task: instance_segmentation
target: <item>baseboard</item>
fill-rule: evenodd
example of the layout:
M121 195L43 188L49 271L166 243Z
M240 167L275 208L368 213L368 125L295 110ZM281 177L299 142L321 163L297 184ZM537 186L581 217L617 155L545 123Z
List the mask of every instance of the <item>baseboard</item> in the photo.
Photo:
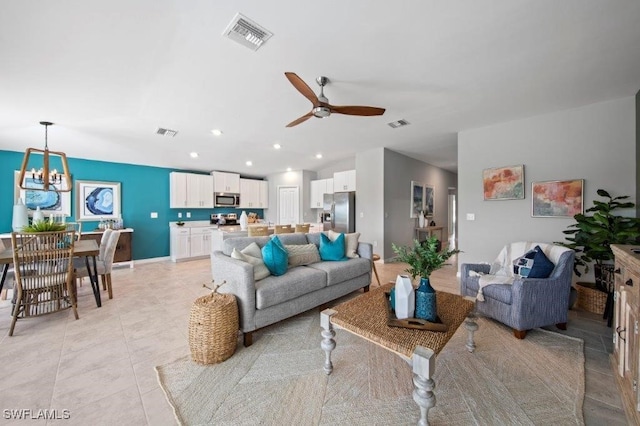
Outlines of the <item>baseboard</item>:
M142 259L138 259L131 262L135 262L135 264L141 264L152 263L168 261L170 260L170 256L163 256L165 257L161 257Z

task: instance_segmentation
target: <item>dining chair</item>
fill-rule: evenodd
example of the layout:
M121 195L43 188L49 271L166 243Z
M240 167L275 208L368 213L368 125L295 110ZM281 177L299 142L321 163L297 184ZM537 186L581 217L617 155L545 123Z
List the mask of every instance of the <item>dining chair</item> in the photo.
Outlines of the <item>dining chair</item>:
M74 236L74 231L32 233L12 232L12 242L15 284L15 305L13 309L9 336L12 336L18 316L23 318L51 313L66 309L72 308L76 320L78 319L77 304L72 285L73 274Z
M97 273L101 278L104 289L108 291L109 299L113 298L111 274L114 257L120 235L120 231L112 231L107 236L107 240L104 246L104 252L102 249L102 242L105 238L104 234L101 243L101 253L96 261ZM84 259L75 259L75 276L77 279L81 279L85 277L89 277L89 272L87 269Z
M101 238L99 246L99 254L97 260L105 260L105 253L108 241L110 236L115 230L107 228L104 231ZM84 265L86 270L86 264L79 262L84 262L84 260L80 259L81 260L75 259L76 267L81 267ZM80 277L76 276L77 280L81 288L82 286L83 278L89 276L87 275ZM106 283L103 282L103 287L106 291Z
M77 242L81 237L82 224L81 222L66 222L65 224L66 230L70 231L72 230L76 232L75 238Z
M248 226L248 235L249 237L260 236L267 236L269 235L267 226Z
M275 225L274 235L275 234L279 234L292 233L294 232L294 228L291 227L291 225Z
M310 225L311 224L296 224L295 227L295 232L298 233L309 233Z
M0 294L0 300L6 300L8 291L13 288L14 276L14 267L10 266L7 273L2 291ZM6 246L2 239L0 242L0 251L10 248ZM0 274L1 272L1 266L0 268Z

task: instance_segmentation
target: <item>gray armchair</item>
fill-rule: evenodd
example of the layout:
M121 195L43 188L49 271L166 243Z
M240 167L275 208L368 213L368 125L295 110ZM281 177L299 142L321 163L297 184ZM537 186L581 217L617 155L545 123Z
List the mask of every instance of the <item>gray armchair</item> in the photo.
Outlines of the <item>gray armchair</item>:
M555 324L560 329L566 329L569 305L569 297L573 273L574 251L564 247L552 244L528 242L519 242L506 245L493 264L461 264L461 295L476 297L482 284L482 295L476 302L476 312L499 321L513 329L515 337L522 339L526 336L527 331L534 328ZM548 278L522 278L513 274L512 261L523 255L538 244L549 260L556 266ZM495 278L496 284L486 284ZM512 280L512 284L504 284L503 282Z

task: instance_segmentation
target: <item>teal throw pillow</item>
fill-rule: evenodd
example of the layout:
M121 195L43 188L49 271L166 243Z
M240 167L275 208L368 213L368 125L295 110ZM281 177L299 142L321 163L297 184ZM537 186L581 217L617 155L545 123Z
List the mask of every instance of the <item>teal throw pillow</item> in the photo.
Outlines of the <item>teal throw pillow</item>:
M288 255L287 251L277 236L274 235L270 241L262 248L262 254L264 263L272 275L277 276L283 275L287 272L288 264Z
M329 237L323 233L319 234L321 235L319 250L321 259L324 261L335 261L346 260L349 259L345 257L345 236L341 233L333 242Z

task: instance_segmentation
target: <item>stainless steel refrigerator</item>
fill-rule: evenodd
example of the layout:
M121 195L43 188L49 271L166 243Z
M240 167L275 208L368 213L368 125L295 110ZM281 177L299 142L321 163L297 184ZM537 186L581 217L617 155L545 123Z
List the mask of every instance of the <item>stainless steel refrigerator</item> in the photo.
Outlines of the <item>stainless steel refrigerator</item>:
M324 206L323 217L323 229L326 231L331 229L337 232L347 233L351 233L355 232L355 192L339 192L332 194L324 194L323 201Z

